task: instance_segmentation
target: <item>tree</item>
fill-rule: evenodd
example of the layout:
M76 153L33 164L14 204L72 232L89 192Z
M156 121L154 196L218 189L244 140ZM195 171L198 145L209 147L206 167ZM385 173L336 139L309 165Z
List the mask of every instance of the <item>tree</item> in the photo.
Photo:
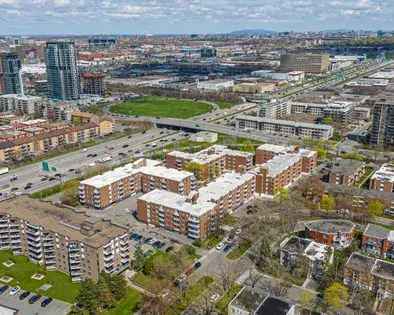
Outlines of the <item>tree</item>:
M127 284L126 280L122 275L118 274L113 274L115 275L110 275L107 281L109 287L114 297L117 301L125 297L125 296L127 292Z
M382 216L384 213L384 204L380 201L376 199L375 200L371 200L368 205L368 214L371 216Z
M300 298L299 302L302 307L309 310L313 308L314 296L311 292L304 290L300 296Z
M286 188L281 188L278 192L276 196L275 196L279 202L279 203L283 203L283 202L288 200L289 198L289 190Z
M140 244L138 244L134 252L134 257L133 266L134 270L138 271L138 272L143 270L144 265L145 261L145 257Z
M373 294L368 290L360 288L354 288L351 293L351 298L352 306L359 312L356 312L360 315L364 314L365 312L372 313L373 311L373 306L375 298Z
M317 152L318 158L322 160L326 159L327 155L327 150L322 147L318 147L316 150Z
M76 299L76 304L79 308L84 310L90 315L94 315L96 314L98 309L97 290L95 284L92 280L89 279L82 282L79 294Z
M335 207L335 200L333 196L331 195L324 195L322 198L320 205L322 209L326 210L327 211L333 210Z
M338 282L334 282L333 284L324 291L324 301L328 308L334 311L338 311L342 309L347 303L349 299L349 295L348 290L345 286Z
M322 121L324 123L322 124L331 125L333 122L333 118L329 116L325 117L324 117Z
M61 202L65 204L70 206L75 207L79 204L78 188L77 186L72 188L71 188L64 190L64 191L60 199L61 199Z
M202 177L202 173L201 175L202 169L202 165L198 163L194 162L188 162L184 167L185 170L194 174L197 180L200 181Z
M108 284L105 278L101 277L100 276L99 280L96 285L97 297L97 299L101 309L111 308L114 304L115 302L114 297Z

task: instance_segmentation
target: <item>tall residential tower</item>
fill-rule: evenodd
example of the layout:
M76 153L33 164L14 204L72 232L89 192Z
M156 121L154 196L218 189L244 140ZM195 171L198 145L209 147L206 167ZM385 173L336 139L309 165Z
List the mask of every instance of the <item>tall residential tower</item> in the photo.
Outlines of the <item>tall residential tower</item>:
M5 53L0 53L0 93L7 94L21 94L21 88L20 75L19 73L21 69L21 62L19 56L15 53L7 52L3 52Z
M390 94L386 95L383 95L375 100L373 111L372 126L370 134L370 143L374 145L379 145L390 146L394 145L394 94Z
M53 99L64 100L75 100L80 98L80 79L77 64L77 53L74 42L70 41L51 41L46 44L45 54L47 73L48 87L49 97Z

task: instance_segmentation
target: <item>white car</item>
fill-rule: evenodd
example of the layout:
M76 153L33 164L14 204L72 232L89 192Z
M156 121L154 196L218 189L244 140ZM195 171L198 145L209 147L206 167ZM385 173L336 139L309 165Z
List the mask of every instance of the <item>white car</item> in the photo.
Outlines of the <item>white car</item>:
M220 242L216 247L216 248L218 251L222 250L225 244L223 243L225 242Z
M242 230L243 229L239 228L235 231L236 236L237 235L241 234Z
M11 288L11 289L9 293L11 296L12 294L12 296L17 294L21 289L19 286L18 286Z

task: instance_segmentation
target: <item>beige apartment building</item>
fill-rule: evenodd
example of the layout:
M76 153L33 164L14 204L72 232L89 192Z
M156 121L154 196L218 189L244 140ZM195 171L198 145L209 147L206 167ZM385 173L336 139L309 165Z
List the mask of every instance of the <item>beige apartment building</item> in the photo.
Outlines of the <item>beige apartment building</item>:
M304 53L296 54L292 53L290 54L286 54L281 56L280 65L280 70L284 72L301 71L307 73L317 74L324 73L328 71L330 66L330 59L328 54L316 54Z
M85 180L80 183L79 189L80 203L100 209L105 208L112 204L129 197L139 192L146 193L155 189L167 190L184 195L188 195L191 191L195 189L195 178L193 173L167 168L161 165L161 162L147 159L140 159L134 162L97 176Z
M15 160L21 160L27 157L43 155L51 150L70 144L84 143L90 141L100 135L100 130L98 125L94 123L90 123L86 125L76 126L68 126L65 128L54 129L49 131L34 135L18 138L13 140L0 142L0 162L11 162Z
M128 268L130 261L130 244L128 230L98 218L90 218L83 214L76 213L69 209L59 207L49 203L39 201L25 196L7 200L0 203L0 249L10 249L14 254L27 256L33 262L40 264L49 270L55 269L70 275L72 281L80 281L88 278L97 280L100 272L113 273L118 273Z
M203 184L205 184L223 174L225 170L232 170L237 172L250 171L253 167L253 159L254 155L251 153L228 149L227 147L219 145L215 145L196 153L191 153L176 151L169 152L166 156L166 167L181 170L187 168L192 163L198 165L199 167L195 174L198 180Z
M187 196L174 193L163 190L154 190L138 198L137 205L137 215L138 219L148 224L150 224L183 234L193 239L205 239L212 232L218 231L219 225L225 214L239 207L253 198L255 191L255 173L247 173L241 174L232 172L224 174L206 186L192 192Z

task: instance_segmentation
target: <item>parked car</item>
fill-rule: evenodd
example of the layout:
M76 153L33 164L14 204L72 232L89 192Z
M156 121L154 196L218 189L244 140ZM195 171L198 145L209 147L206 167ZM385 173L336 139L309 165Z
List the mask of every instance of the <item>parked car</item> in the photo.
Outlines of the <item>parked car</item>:
M12 287L9 293L11 295L15 295L22 289L18 286L14 287Z
M41 303L41 307L45 307L50 304L53 300L52 298L48 298L44 299Z
M199 261L198 261L194 264L193 268L194 266L194 269L197 269L201 267L202 263Z
M25 292L21 293L20 297L19 295L19 300L23 300L29 296L30 294L30 292L28 291L23 291Z
M41 297L41 295L33 295L28 301L29 304L33 304L38 301Z
M167 247L165 251L168 252L172 251L174 248L173 246L168 246L170 247Z
M142 235L141 235L137 233L132 233L130 237L130 239L134 240L135 241L140 241L142 239Z
M221 250L222 250L225 245L223 242L220 242L216 247L216 249L220 251Z
M230 244L228 244L224 246L223 250L224 252L228 252L232 247L232 245Z
M164 247L165 243L160 241L156 241L151 245L157 249L162 249L160 248Z
M5 285L1 287L0 290L0 295L7 291L9 287L8 285Z

